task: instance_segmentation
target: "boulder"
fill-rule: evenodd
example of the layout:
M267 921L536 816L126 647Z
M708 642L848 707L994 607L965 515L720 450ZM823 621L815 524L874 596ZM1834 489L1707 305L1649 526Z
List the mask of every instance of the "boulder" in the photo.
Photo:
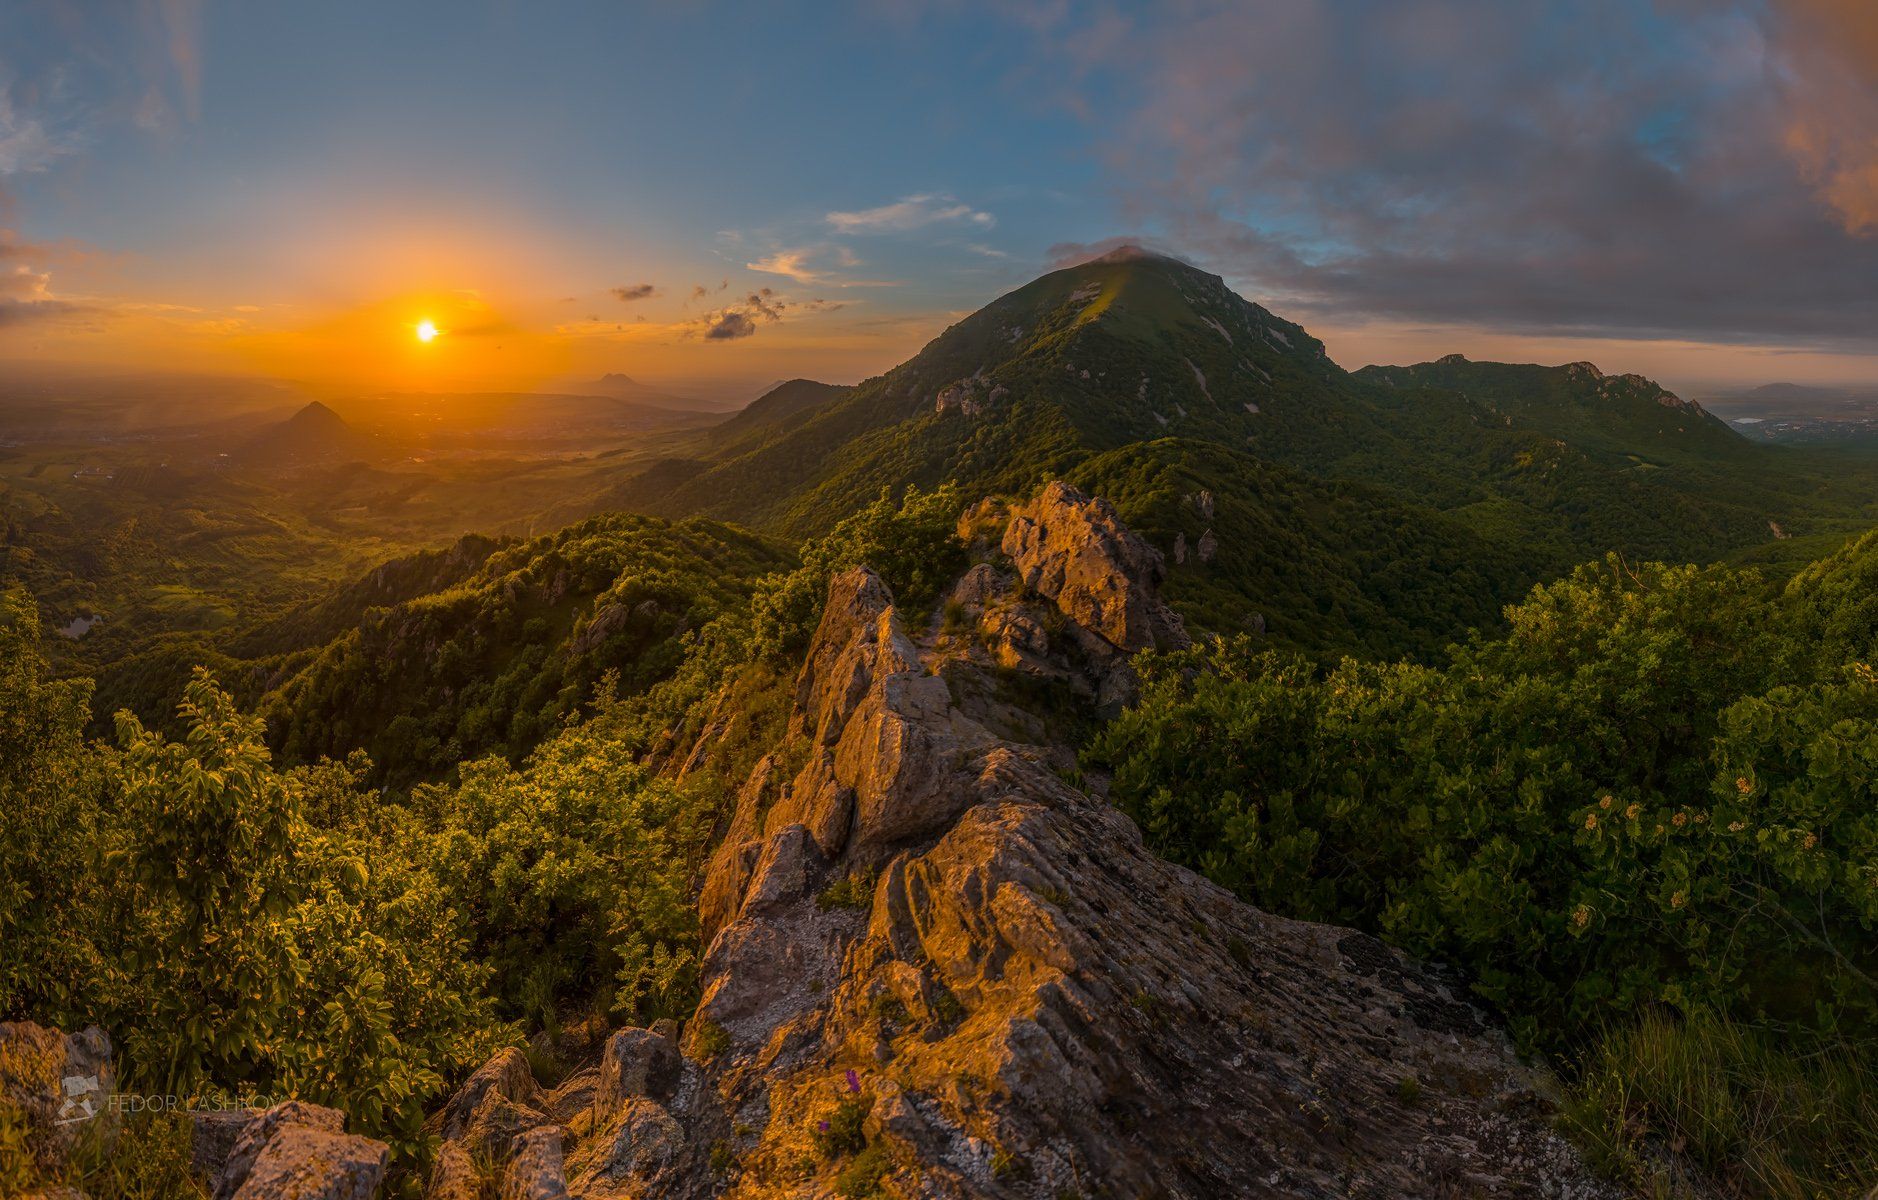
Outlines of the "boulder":
M1122 524L1112 506L1058 481L1049 484L1033 502L1014 509L1002 541L1003 552L1013 560L1023 586L1054 602L1066 617L1125 654L1148 648L1173 649L1189 644L1181 619L1154 594L1166 571L1162 554Z
M518 1138L514 1155L503 1175L499 1196L501 1200L565 1200L568 1194L564 1160L562 1131L556 1126L549 1125L532 1129Z
M600 1102L616 1104L635 1097L668 1097L678 1084L682 1064L676 1048L667 1038L648 1029L627 1028L616 1031L608 1040L601 1063L599 1094Z
M228 1119L197 1123L196 1150L236 1129L232 1144L208 1188L212 1200L369 1200L382 1178L389 1153L385 1143L344 1133L345 1116L339 1110L299 1101L287 1101L264 1110L239 1110Z
M431 1123L434 1131L443 1141L460 1141L491 1155L503 1155L517 1136L550 1120L540 1108L542 1096L524 1052L512 1046L497 1053L463 1084Z
M372 1200L387 1165L388 1147L380 1141L296 1124L279 1126L255 1159L243 1182L232 1195L238 1200Z
M116 1088L111 1041L101 1028L92 1026L74 1035L28 1021L0 1022L0 1105L16 1110L25 1129L27 1149L44 1175L57 1175L81 1138L108 1144L117 1131L118 1119L112 1100Z

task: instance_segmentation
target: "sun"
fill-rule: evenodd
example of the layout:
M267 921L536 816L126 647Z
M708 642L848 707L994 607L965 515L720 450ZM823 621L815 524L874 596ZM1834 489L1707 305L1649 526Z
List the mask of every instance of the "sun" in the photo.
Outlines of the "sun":
M432 342L441 332L432 320L424 319L417 324L415 330L416 336L421 342L428 343Z

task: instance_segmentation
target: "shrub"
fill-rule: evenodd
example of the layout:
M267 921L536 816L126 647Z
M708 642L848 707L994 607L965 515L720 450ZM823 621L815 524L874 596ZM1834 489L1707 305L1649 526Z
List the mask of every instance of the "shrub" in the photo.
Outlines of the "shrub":
M1364 925L1421 955L1461 963L1528 1044L1566 1045L1584 1028L1652 1003L1795 1020L1827 1019L1867 1027L1878 1010L1861 949L1878 919L1878 678L1857 663L1831 679L1781 684L1779 622L1756 575L1719 570L1626 566L1614 560L1542 589L1509 613L1509 633L1457 648L1447 669L1345 662L1326 673L1235 641L1145 662L1142 701L1097 738L1089 758L1114 773L1112 794L1162 853L1199 869L1261 906L1306 918Z

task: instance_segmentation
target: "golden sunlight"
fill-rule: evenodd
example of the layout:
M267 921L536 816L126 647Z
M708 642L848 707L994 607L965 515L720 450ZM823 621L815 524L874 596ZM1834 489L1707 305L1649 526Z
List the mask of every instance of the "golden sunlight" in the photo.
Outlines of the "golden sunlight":
M422 342L429 343L437 337L440 331L432 320L426 319L418 323L415 330L417 338Z

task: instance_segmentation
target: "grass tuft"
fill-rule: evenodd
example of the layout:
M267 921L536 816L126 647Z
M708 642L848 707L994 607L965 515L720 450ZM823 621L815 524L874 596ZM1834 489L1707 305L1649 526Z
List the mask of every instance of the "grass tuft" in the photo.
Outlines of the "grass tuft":
M1629 1029L1606 1036L1593 1053L1561 1117L1596 1166L1645 1192L1678 1194L1673 1165L1679 1159L1707 1175L1721 1195L1782 1200L1863 1196L1878 1174L1878 1062L1869 1046L1801 1039L1714 1017L1683 1018L1656 1012Z

